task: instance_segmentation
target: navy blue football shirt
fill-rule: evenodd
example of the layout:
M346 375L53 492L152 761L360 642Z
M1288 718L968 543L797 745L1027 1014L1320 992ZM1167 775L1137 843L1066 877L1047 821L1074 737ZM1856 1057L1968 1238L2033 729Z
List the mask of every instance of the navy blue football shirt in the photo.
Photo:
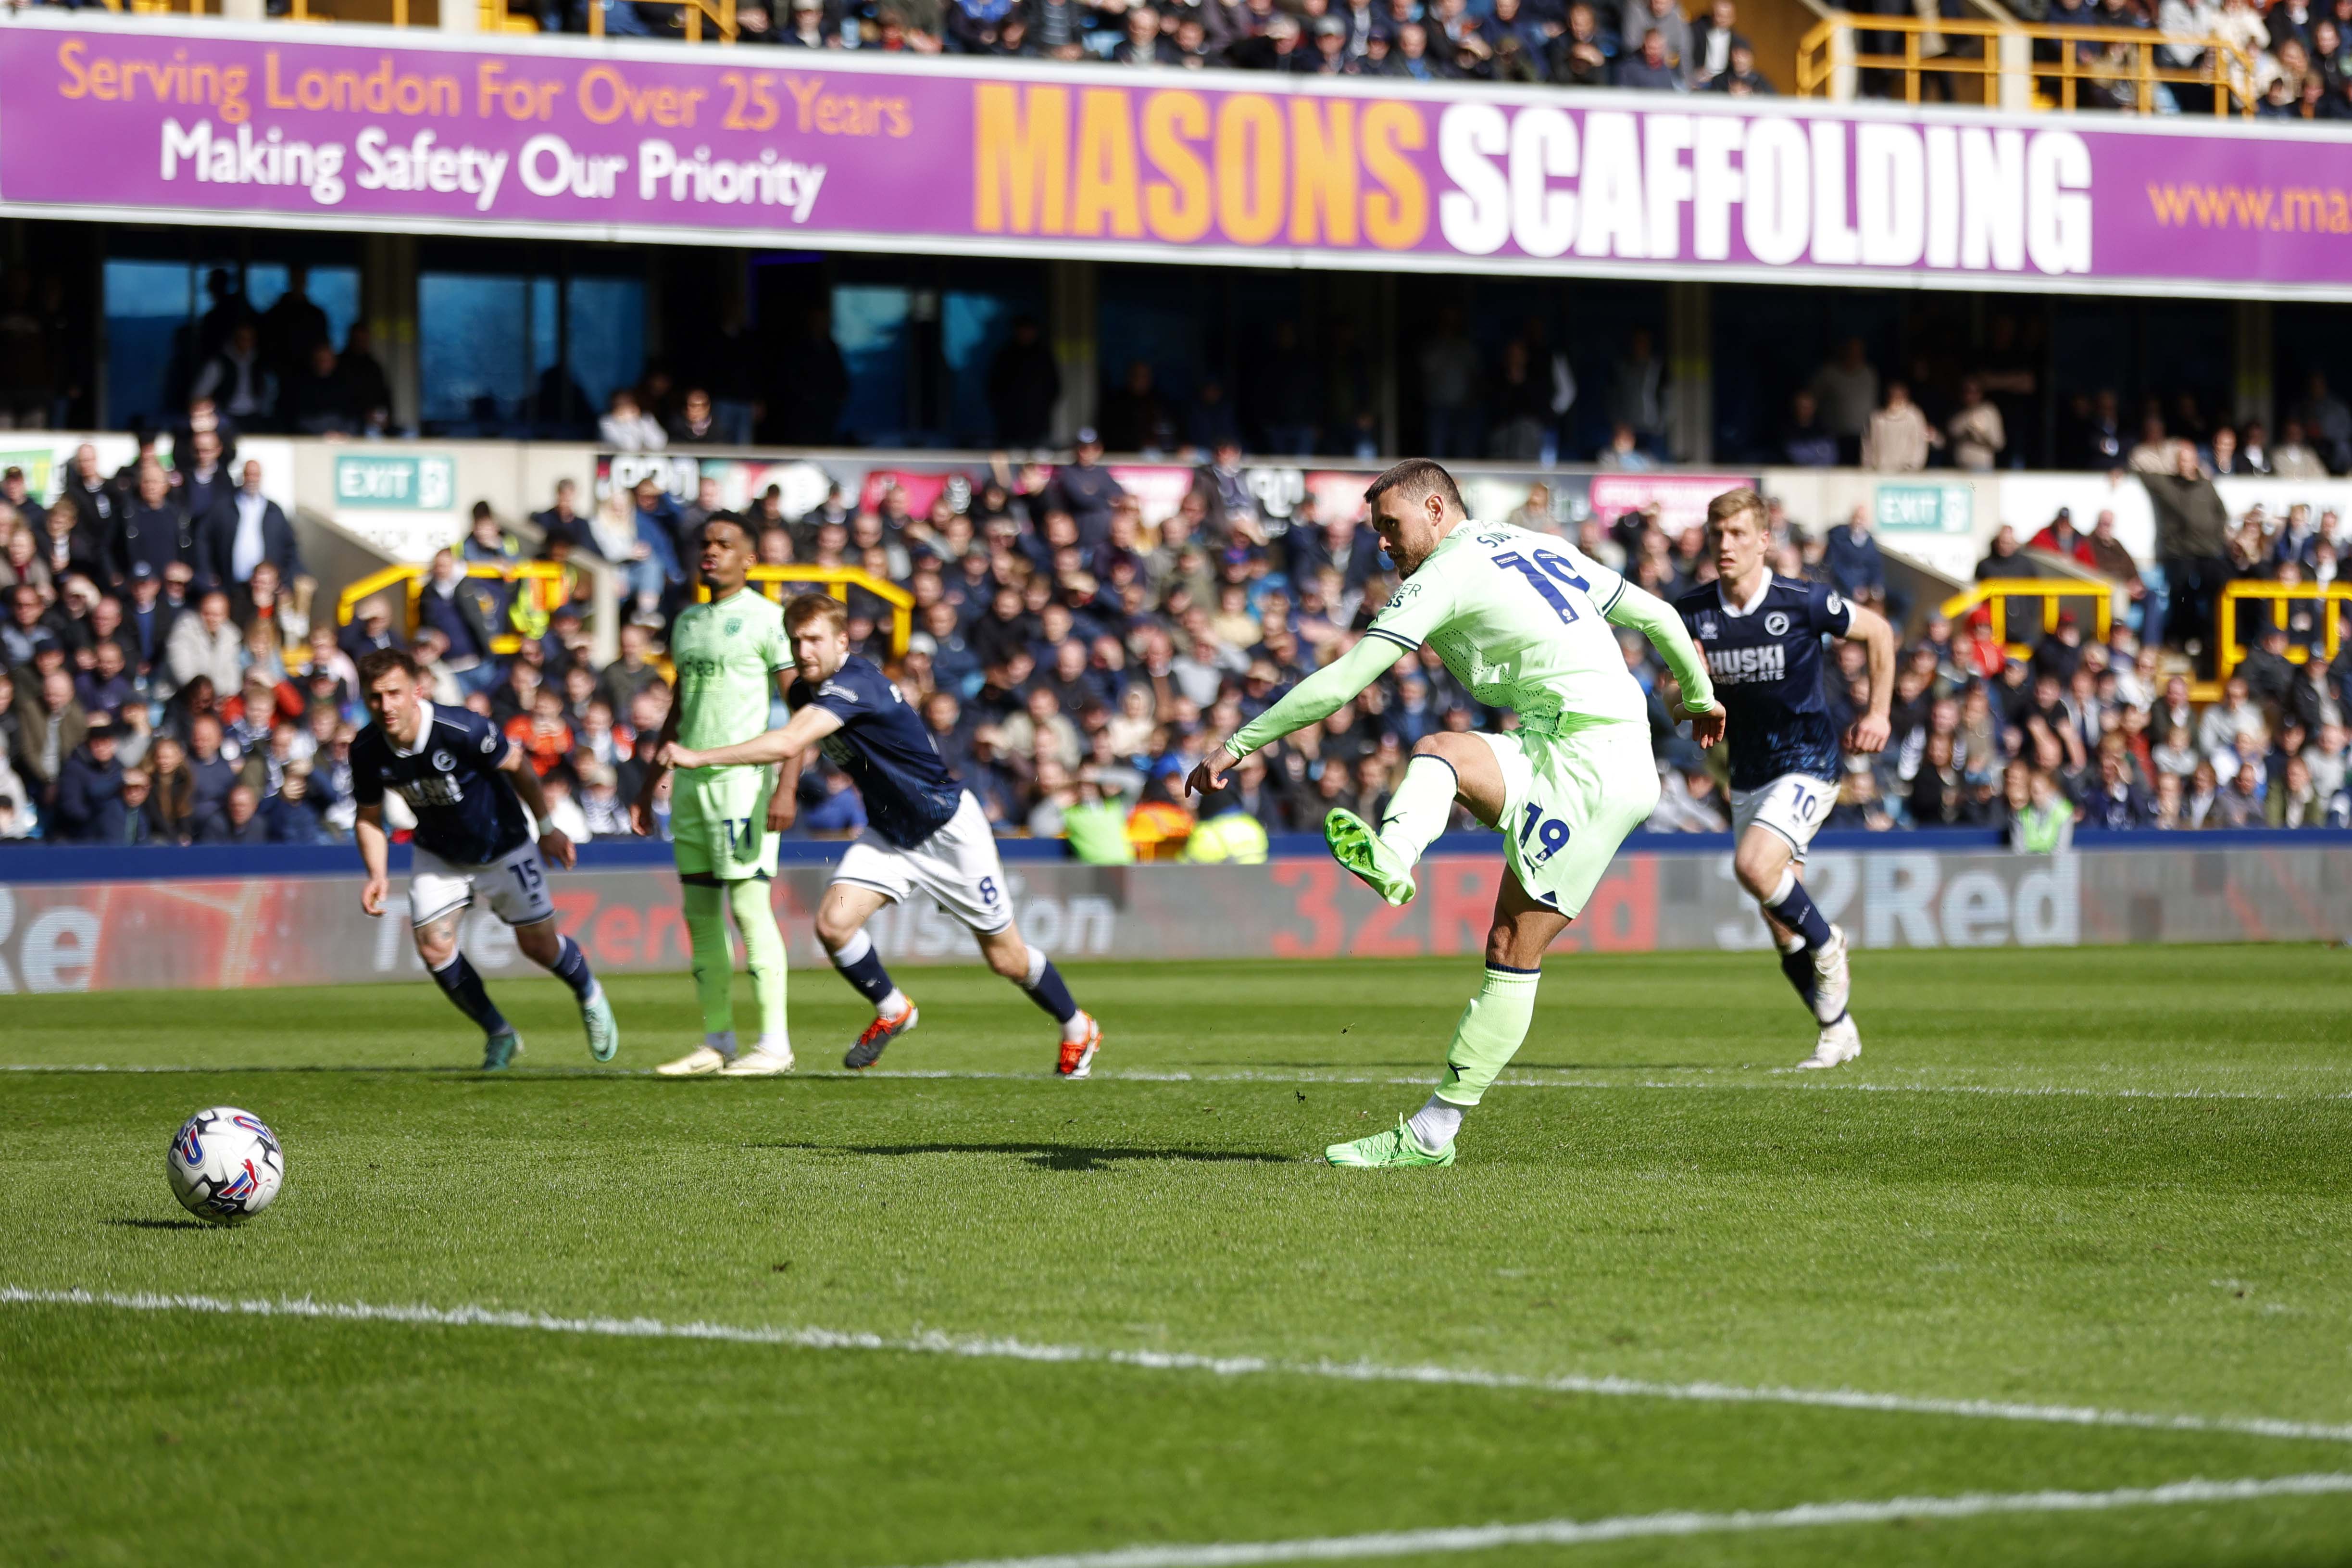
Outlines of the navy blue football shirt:
M788 690L787 704L793 712L813 704L840 718L843 726L820 742L824 753L847 773L858 789L871 826L894 846L912 849L932 836L956 814L965 789L940 755L926 727L883 671L865 658L851 656L833 676L816 685L796 679Z
M1790 773L1832 781L1840 777L1841 739L1822 695L1822 638L1844 636L1851 626L1851 608L1843 598L1827 586L1771 574L1759 601L1742 608L1728 605L1718 584L1710 584L1678 598L1675 606L1705 654L1717 695L1726 710L1732 789L1757 790Z
M456 866L486 866L530 842L530 824L510 781L499 770L510 743L489 720L468 710L427 705L415 750L401 752L379 724L370 723L354 738L350 753L354 800L361 806L380 805L387 790L400 794L416 816L415 845Z

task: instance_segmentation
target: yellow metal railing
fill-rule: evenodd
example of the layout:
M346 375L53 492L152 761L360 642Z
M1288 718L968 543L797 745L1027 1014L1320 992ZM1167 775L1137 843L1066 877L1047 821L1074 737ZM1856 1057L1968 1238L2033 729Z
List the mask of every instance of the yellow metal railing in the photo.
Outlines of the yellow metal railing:
M748 578L769 598L781 601L786 584L802 584L823 585L833 597L845 601L850 588L856 587L886 602L891 608L891 657L903 657L911 637L914 601L910 592L854 566L831 568L813 565L761 565L751 568ZM698 589L698 597L708 599L708 589Z
M2238 605L2250 600L2273 604L2287 602L2325 602L2331 606L2321 617L2319 647L2324 658L2334 660L2340 638L2341 613L2332 609L2336 603L2352 603L2352 584L2332 583L2324 588L2315 584L2286 584L2264 581L2237 581L2225 585L2218 602L2216 635L2218 676L2214 696L2246 656L2238 636ZM2291 645L2284 657L2299 665L2309 658L2309 647Z
M337 624L348 626L359 604L395 588L402 592L404 626L411 636L417 628L419 602L429 566L411 563L390 565L348 584L338 597ZM531 581L562 584L572 570L554 562L532 561L501 564L478 562L466 563L466 576L497 578L511 583ZM509 656L517 650L522 638L511 631L493 638L492 652Z
M731 45L737 41L736 0L657 0L663 4L677 4L682 7L685 39L689 42L701 42L703 19L708 16L717 28L720 42ZM588 0L587 11L590 36L604 37L604 16L601 0Z
M2011 642L2008 636L2008 606L2012 598L2040 601L2042 631L2046 635L2056 631L2062 603L2070 600L2090 601L2094 605L2095 640L2108 641L2112 623L2114 589L2106 584L2061 579L1987 579L1946 600L1939 609L1948 620L1958 622L1982 605L1990 606L1992 634L2012 657L2025 658L2031 646Z
M2038 106L2074 110L2082 86L2126 89L2130 106L2144 114L2156 111L2156 86L2197 86L2212 89L2212 113L2252 116L2256 103L2253 61L2228 39L2144 30L2017 23L1985 19L1840 14L1818 23L1800 42L1796 68L1797 94L1802 98L1831 95L1841 69L1901 72L1906 102L1920 102L1922 81L1928 76L1977 79L1985 104L1997 106L2010 100L2005 89L2013 79ZM2165 64L2157 51L2170 45L2201 50L2199 65L2184 68ZM1892 35L1901 39L1901 52L1864 54L1857 35ZM1979 48L1966 55L1950 48L1954 39L1979 39ZM2036 44L2056 44L2056 58L2033 58ZM2042 83L2055 81L2056 99L2046 100ZM2086 60L2079 45L2095 45L2097 55Z

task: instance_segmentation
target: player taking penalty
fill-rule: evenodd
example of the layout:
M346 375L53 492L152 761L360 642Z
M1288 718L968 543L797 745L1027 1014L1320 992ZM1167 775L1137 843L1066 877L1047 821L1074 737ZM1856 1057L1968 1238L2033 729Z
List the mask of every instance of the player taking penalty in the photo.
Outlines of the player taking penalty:
M1026 945L1017 930L992 833L979 804L940 758L926 729L887 675L869 660L850 655L845 606L831 598L812 595L793 599L783 613L798 678L787 689L792 717L785 726L742 742L703 751L681 742L665 748L663 761L684 769L783 763L792 770L814 745L845 771L856 786L870 825L844 854L817 910L816 932L839 973L875 1006L876 1017L845 1055L845 1067L859 1071L873 1066L891 1040L913 1029L919 1016L914 1005L891 981L864 927L879 908L920 890L973 932L991 968L1022 987L1058 1025L1062 1037L1055 1071L1069 1079L1087 1078L1103 1039L1098 1025L1078 1007L1045 953Z
M1281 736L1322 721L1425 642L1479 703L1517 711L1521 727L1505 734L1437 732L1420 741L1378 826L1339 809L1326 818L1326 838L1338 861L1394 906L1412 900L1416 862L1444 829L1456 800L1504 835L1506 866L1486 943L1485 982L1459 1018L1446 1054L1446 1076L1426 1104L1394 1130L1326 1150L1333 1165L1384 1167L1452 1165L1458 1126L1520 1047L1529 1027L1544 951L1577 916L1624 837L1654 811L1660 790L1643 692L1627 668L1612 626L1638 628L1678 677L1699 744L1710 747L1722 731L1704 664L1678 619L1664 603L1551 535L1469 521L1454 479L1435 462L1414 458L1390 468L1366 491L1374 528L1404 579L1362 638L1208 754L1188 781L1196 794L1221 786L1227 768Z
M771 902L779 835L793 824L799 766L787 762L782 780L766 765L726 764L682 767L672 781L671 828L694 978L704 1025L703 1045L656 1069L664 1076L772 1077L794 1066L786 1021L787 953ZM720 513L702 527L698 566L711 597L679 613L669 643L677 685L660 742L704 749L728 746L760 734L767 729L771 681L779 693L790 687L793 660L781 608L746 584L757 552L743 522ZM761 1033L756 1047L739 1052L732 1001L733 960L725 925L731 909L757 997ZM669 766L667 752L658 749L632 810L632 825L640 835L651 833L654 796Z
M1822 698L1822 638L1826 636L1865 644L1868 654L1868 709L1843 736L1845 752L1879 752L1887 742L1895 651L1892 629L1884 617L1820 584L1778 576L1766 564L1770 543L1762 498L1743 488L1714 498L1707 514L1718 580L1681 597L1675 606L1704 650L1727 727L1737 879L1759 904L1781 952L1781 968L1820 1026L1814 1053L1798 1066L1827 1069L1859 1057L1862 1044L1847 1006L1851 987L1845 935L1825 920L1804 889L1801 875L1809 843L1839 795L1842 741Z
M366 875L361 904L371 918L383 915L389 884L383 800L387 791L401 795L416 819L408 907L416 950L446 995L486 1033L484 1070L502 1070L523 1047L520 1037L493 1003L458 943L458 918L478 899L510 927L521 952L567 983L578 1000L592 1055L599 1062L613 1059L620 1038L611 1008L576 942L558 932L541 858L570 868L577 857L565 834L548 826L532 843L531 824L547 820L547 804L526 754L488 719L464 709L439 709L425 700L422 671L407 652L390 648L369 653L358 665L359 684L374 720L353 741L350 754L356 809L355 837Z

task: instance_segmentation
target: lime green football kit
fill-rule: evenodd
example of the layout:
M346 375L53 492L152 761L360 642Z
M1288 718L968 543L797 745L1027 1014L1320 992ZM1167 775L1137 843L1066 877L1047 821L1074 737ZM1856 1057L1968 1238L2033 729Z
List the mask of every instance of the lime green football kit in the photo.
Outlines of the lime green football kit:
M1673 608L1553 535L1465 521L1402 583L1355 647L1306 679L1225 744L1236 759L1337 710L1402 659L1427 647L1479 704L1517 713L1517 730L1475 736L1493 752L1505 786L1499 828L1508 871L1534 900L1573 921L1623 840L1655 807L1660 787L1649 735L1646 697L1628 669L1613 628L1635 627L1655 647L1679 682L1689 711L1713 708L1712 686L1696 648ZM1489 963L1481 990L1462 1014L1447 1053L1447 1076L1423 1114L1398 1130L1327 1151L1333 1164L1388 1166L1452 1164L1452 1131L1520 1047L1530 1022L1539 973ZM1444 831L1457 793L1454 768L1439 756L1415 755L1377 826L1347 811L1332 812L1325 834L1337 859L1392 905L1413 898L1412 870L1427 846Z
M732 908L759 1002L761 1048L787 1056L785 946L771 902L779 848L765 819L776 776L772 766L735 766L679 769L672 776L671 831L707 1043L730 1058L735 1055L730 953L724 912ZM678 616L670 642L679 710L677 740L687 748L702 751L740 743L767 731L775 676L793 664L781 607L748 587L722 600L689 605Z

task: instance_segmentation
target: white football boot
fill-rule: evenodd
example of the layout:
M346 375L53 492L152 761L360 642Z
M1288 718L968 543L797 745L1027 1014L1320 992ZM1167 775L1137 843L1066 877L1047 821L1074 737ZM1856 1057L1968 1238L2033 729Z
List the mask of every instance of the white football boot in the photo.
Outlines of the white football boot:
M1816 989L1813 1005L1816 1020L1824 1026L1835 1024L1847 1011L1851 990L1847 940L1842 928L1832 924L1830 943L1812 952Z
M1857 1027L1849 1016L1823 1026L1818 1037L1816 1048L1812 1056L1797 1064L1800 1069L1822 1069L1833 1068L1859 1058L1862 1049Z
M659 1065L656 1069L657 1075L674 1077L700 1076L721 1072L736 1058L706 1044L696 1048L686 1056Z
M795 1058L788 1045L779 1049L763 1044L742 1053L719 1070L722 1077L751 1077L774 1076L791 1072L795 1065Z

